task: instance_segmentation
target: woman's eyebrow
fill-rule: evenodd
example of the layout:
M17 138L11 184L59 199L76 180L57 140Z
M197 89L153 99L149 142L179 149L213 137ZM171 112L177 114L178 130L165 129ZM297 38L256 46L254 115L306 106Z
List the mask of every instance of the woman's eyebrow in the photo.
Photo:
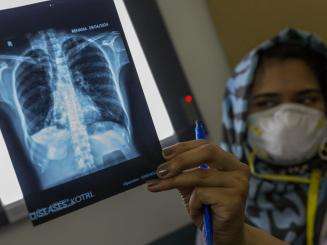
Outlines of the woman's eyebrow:
M297 95L297 96L301 96L312 95L312 94L317 95L321 95L321 89L320 91L317 87L317 89L306 89L298 92Z
M280 94L278 93L268 92L270 93L263 93L251 96L250 97L251 100L266 99L275 99L280 97Z

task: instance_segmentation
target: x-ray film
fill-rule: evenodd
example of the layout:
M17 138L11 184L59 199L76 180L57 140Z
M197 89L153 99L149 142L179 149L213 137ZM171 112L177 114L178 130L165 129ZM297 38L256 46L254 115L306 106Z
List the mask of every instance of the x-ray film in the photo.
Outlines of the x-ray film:
M129 50L113 0L62 0L27 6L0 12L0 115L1 127L29 212L29 218L36 225L136 186L155 175L154 171L157 165L162 162L160 146L146 102Z

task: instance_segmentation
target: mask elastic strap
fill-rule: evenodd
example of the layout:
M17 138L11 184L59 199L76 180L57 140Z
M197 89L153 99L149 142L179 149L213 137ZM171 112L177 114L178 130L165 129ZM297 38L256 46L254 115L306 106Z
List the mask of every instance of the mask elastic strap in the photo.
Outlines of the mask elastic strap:
M248 162L252 175L258 178L270 181L285 182L300 184L309 184L309 189L307 197L306 230L306 235L307 245L314 245L315 221L318 204L319 194L319 188L320 184L321 174L320 170L314 169L310 175L310 178L288 175L263 174L261 174L256 172L255 165L255 160L256 154L253 152L251 152L245 147L246 156L248 160Z
M295 176L291 175L283 175L269 174L265 174L257 173L255 167L255 163L256 154L253 152L249 152L249 151L246 147L246 150L245 150L250 170L253 176L263 179L271 181L283 182L287 182L301 184L310 184L310 178L304 177Z

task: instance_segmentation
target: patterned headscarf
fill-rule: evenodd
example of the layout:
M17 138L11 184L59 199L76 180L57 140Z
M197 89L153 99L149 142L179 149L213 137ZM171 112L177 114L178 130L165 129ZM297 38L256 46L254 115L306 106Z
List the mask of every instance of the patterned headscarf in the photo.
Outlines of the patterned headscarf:
M249 53L236 67L233 75L229 80L227 84L225 96L223 102L223 139L220 146L225 150L230 152L237 156L240 159L244 159L244 150L242 145L244 142L246 135L246 116L248 109L248 104L247 97L254 80L254 76L257 68L259 57L259 53L276 45L285 43L298 44L311 49L316 52L323 54L327 57L327 48L323 42L317 37L312 34L306 32L293 29L285 29L272 39L265 42L257 48Z
M246 161L244 145L246 139L248 103L247 99L249 94L260 59L260 54L266 50L280 44L295 44L321 54L327 58L327 48L320 39L309 33L292 29L286 29L281 32L274 38L265 42L243 59L236 68L233 76L229 79L223 104L223 139L221 146L223 149L234 154L242 161ZM268 181L263 179L252 177L250 180L250 186L246 212L248 223L261 228L284 240L297 244L305 244L306 218L306 208L308 192L308 186L306 185ZM323 202L327 196L327 180L321 181L319 197L319 205L325 205ZM260 164L261 168L271 170L267 164ZM309 173L306 169L303 173L305 175ZM279 170L275 170L278 175Z

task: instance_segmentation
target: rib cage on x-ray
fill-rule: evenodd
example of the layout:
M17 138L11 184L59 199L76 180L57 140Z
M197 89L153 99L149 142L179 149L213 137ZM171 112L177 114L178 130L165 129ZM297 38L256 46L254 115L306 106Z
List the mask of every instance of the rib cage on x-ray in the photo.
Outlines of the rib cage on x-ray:
M47 188L54 185L120 162L137 156L131 133L131 125L128 112L128 106L124 102L123 93L118 81L120 68L128 62L127 54L120 36L116 33L109 33L89 38L78 35L67 35L50 30L39 34L31 39L31 48L23 54L23 59L19 60L13 75L15 79L16 107L20 114L31 159L35 163L42 187Z
M83 93L88 95L99 109L99 114L97 120L106 121L110 121L117 122L126 128L126 115L122 107L121 101L119 99L116 87L113 79L113 75L109 68L109 65L101 50L81 38L69 38L63 45L63 49L67 56L68 64L76 87ZM87 45L80 51L82 45Z
M50 76L50 71L49 60L45 52L39 49L35 50L32 50L26 53L25 57L29 57L36 63L22 62L16 72L16 83L17 95L24 112L29 134L32 135L42 129L45 125L46 119L51 107L53 106L53 100L51 95Z

